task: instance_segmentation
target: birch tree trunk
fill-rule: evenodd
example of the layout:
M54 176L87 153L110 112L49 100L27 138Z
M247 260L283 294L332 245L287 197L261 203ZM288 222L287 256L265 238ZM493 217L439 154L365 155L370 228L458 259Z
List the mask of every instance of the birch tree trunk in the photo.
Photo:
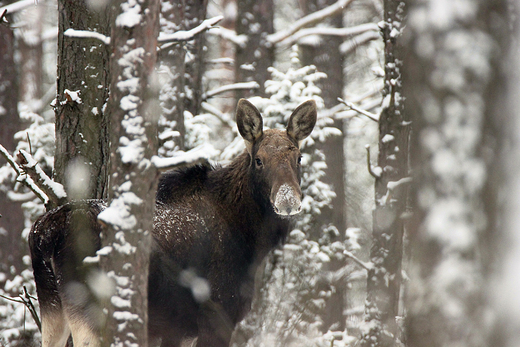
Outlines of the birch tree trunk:
M111 37L112 54L110 59L111 83L110 99L107 108L112 117L111 134L111 155L110 200L109 207L97 217L105 224L102 238L101 265L115 283L115 291L107 308L107 323L102 342L104 346L129 344L148 347L147 287L150 245L157 176L157 171L151 162L151 157L156 154L156 124L160 109L155 96L157 88L153 81L159 19L159 0L145 0L143 1L117 1L112 4L113 17Z
M446 2L440 5L437 0L410 1L404 69L406 107L415 128L411 139L414 180L414 197L417 203L413 226L410 233L412 256L409 273L410 283L407 294L407 341L409 346L503 346L504 337L491 341L490 336L498 337L496 326L493 321L497 316L491 310L488 294L497 290L490 271L504 252L496 248L504 226L497 223L497 212L501 209L497 187L502 182L498 164L505 136L510 131L505 131L507 83L506 57L509 45L508 0Z
M379 121L379 144L378 165L373 174L375 178L375 209L373 213L373 228L370 258L373 267L368 271L365 317L367 327L363 332L362 345L366 347L371 346L395 346L399 339L399 331L396 321L398 314L401 283L401 271L403 252L404 219L407 205L408 177L408 153L409 123L403 111L403 101L401 96L402 82L401 78L402 58L401 35L404 16L404 3L400 1L386 0L384 4L384 23L382 27L385 61L385 78L383 106Z
M109 136L108 131L109 117L105 111L105 105L108 99L109 69L109 51L107 46L100 40L71 37L64 35L67 29L95 31L109 37L110 33L109 11L104 8L93 10L88 6L88 1L82 0L74 1L58 0L59 17L57 95L55 108L56 140L55 167L55 181L64 184L70 197L74 199L92 198L105 200L108 196L108 184ZM69 181L66 173L70 173L69 178L83 178L88 182ZM84 187L83 191L74 191L79 187Z

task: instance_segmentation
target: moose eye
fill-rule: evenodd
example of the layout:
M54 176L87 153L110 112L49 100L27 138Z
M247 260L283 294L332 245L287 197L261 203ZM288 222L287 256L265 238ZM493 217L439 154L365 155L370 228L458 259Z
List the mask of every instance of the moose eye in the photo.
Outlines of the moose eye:
M260 158L256 158L255 160L256 164L257 167L261 167L263 164Z

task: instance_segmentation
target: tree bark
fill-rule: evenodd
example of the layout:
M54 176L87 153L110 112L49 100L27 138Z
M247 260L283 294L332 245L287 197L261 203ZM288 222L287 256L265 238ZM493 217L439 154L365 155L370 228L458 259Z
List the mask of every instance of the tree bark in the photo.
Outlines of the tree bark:
M111 36L112 53L110 62L111 90L107 109L112 118L111 133L110 203L108 208L97 217L105 224L102 238L101 265L115 283L115 291L107 308L108 321L103 336L102 345L107 346L114 344L132 344L148 347L148 312L147 291L149 258L157 176L157 171L150 160L157 150L157 118L159 107L156 98L157 87L153 77L156 58L157 38L159 26L159 0L145 0L140 2L128 1L117 1L112 4L113 18Z
M107 199L109 140L108 128L109 118L105 110L108 98L109 68L108 64L109 52L106 44L94 39L69 37L64 34L67 29L96 31L106 36L110 35L109 11L102 9L98 11L91 10L86 0L72 1L59 0L58 5L59 21L58 52L57 98L55 107L56 119L55 181L64 184L71 198L86 198ZM71 176L75 175L73 170L82 168L89 170L88 182L80 183L68 183L67 174L71 169ZM83 192L78 192L78 197L71 193L71 189L82 184L87 189ZM79 99L75 99L74 93L78 93Z
M197 35L193 40L188 43L186 52L188 59L186 59L185 74L186 81L185 92L185 109L194 115L198 115L201 110L203 87L203 76L205 69L205 44L206 40L204 35ZM206 16L208 0L185 0L185 30L189 30L197 26L204 20Z
M14 134L21 129L21 123L17 109L18 97L18 82L14 59L15 47L15 37L12 29L5 25L0 25L0 125L0 134L1 144L8 150L12 152L16 149L16 144L14 140ZM20 235L24 227L24 217L21 207L21 203L12 201L7 197L6 191L0 189L0 239L0 258L2 261L0 264L0 272L7 274L11 274L10 269L13 265L16 269L21 270L23 264L22 257L25 252L22 250L23 243ZM0 168L7 162L0 156ZM0 283L0 287L3 287L3 283Z
M500 330L494 323L488 294L496 291L496 285L490 271L504 251L496 248L504 227L497 224L497 212L501 209L497 187L502 181L498 163L501 149L506 143L502 137L510 131L505 131L507 83L506 56L510 45L508 27L508 1L503 0L465 2L466 10L462 14L456 4L448 1L440 8L436 1L410 1L404 71L406 107L415 128L411 137L414 180L414 196L417 205L410 234L412 256L409 274L411 281L407 293L407 341L409 346L504 346L505 336L491 341L490 335L497 337Z
M384 4L384 24L382 29L385 59L385 78L383 106L379 121L379 143L378 166L375 175L375 209L373 213L373 227L370 257L373 267L368 271L365 319L370 328L364 334L362 342L363 346L395 346L399 339L399 331L396 321L399 311L399 303L401 283L401 271L403 252L404 219L407 206L409 165L408 166L409 138L409 123L403 111L401 70L402 66L402 49L400 38L404 16L404 3L400 1L386 0Z
M185 108L184 103L186 76L185 58L186 52L183 41L160 51L158 57L159 71L165 80L160 93L160 100L162 108L161 117L159 121L159 134L164 134L164 136L160 136L159 153L162 156L167 157L172 155L176 149L185 150L185 138L184 112ZM186 9L182 0L165 0L161 2L162 6L161 17L161 32L168 34L172 34L177 31L181 30L185 30L185 23ZM172 131L177 131L179 136L172 136Z
M323 181L331 185L336 195L329 208L325 207L318 218L319 225L326 226L333 226L338 232L337 236L333 241L344 241L347 224L346 220L345 169L344 136L335 136L329 138L319 146L325 156L327 167ZM343 70L343 58L339 48L344 39L334 36L321 38L318 45L300 45L302 52L302 66L315 65L318 71L326 73L328 77L317 82L321 90L321 94L326 108L331 108L337 104L337 98L343 96L344 79ZM345 308L344 301L346 288L345 283L341 283L336 286L335 291L327 303L326 313L322 330L327 331L334 325L334 329L343 331L346 323L343 313ZM320 9L333 4L336 0L306 0L304 6L304 14L308 15ZM337 28L343 27L343 15L342 13L328 19L327 23L330 27ZM344 266L344 261L338 260L331 262L329 270L333 271L338 270ZM343 132L343 120L335 120L333 126ZM321 229L315 231L321 234Z
M273 66L274 58L274 48L271 44L267 42L266 37L274 32L274 5L273 0L241 0L237 2L237 10L236 31L237 35L246 35L248 39L244 47L236 46L235 59L235 82L241 82L256 81L259 85L259 89L255 91L255 95L263 97L267 97L264 86L265 82L270 78L267 68ZM249 90L237 90L235 96L237 103L240 98L246 98L254 95Z

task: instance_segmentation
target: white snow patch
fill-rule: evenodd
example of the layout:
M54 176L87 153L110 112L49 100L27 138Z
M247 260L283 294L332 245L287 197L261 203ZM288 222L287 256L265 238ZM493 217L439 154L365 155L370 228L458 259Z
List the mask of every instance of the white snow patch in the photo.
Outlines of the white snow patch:
M135 26L141 22L141 7L136 0L131 0L122 3L121 6L122 11L117 17L115 22L117 27L128 27L130 28Z

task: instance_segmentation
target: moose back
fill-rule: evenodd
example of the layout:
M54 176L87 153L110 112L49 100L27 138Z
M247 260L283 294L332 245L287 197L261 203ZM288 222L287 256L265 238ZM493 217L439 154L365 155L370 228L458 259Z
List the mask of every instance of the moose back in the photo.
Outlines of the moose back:
M148 287L149 317L149 336L152 341L161 341L161 346L179 346L184 338L197 337L197 346L228 346L234 326L249 310L252 298L254 273L265 255L285 237L289 229L290 216L301 211L300 158L299 143L311 133L316 121L317 114L315 101L307 101L296 108L290 118L286 130L264 129L260 112L248 101L241 99L237 107L237 121L238 129L246 144L246 151L225 167L196 166L164 174L159 181L156 202ZM63 347L71 333L75 346L98 346L102 320L99 299L87 282L97 270L97 265L82 261L89 256L94 256L99 248L101 227L97 221L97 216L104 208L104 202L93 200L67 204L45 214L34 225L29 238L34 273L41 310L43 347Z

